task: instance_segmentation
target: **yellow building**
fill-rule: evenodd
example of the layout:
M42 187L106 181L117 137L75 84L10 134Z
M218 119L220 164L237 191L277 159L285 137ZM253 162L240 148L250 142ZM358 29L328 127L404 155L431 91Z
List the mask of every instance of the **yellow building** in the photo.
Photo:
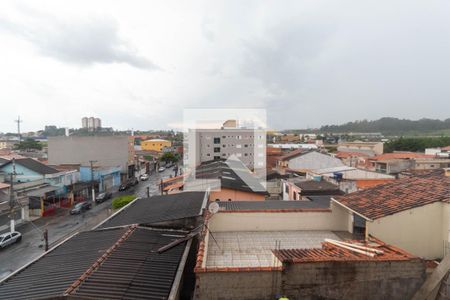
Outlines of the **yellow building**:
M142 150L146 150L162 152L164 148L172 146L171 141L160 139L150 139L152 140L148 140L141 142L141 148Z

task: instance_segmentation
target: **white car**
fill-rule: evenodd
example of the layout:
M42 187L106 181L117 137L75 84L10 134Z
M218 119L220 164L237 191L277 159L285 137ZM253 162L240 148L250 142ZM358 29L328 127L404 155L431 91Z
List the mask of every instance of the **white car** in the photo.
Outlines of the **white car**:
M13 244L17 242L20 242L22 238L22 236L20 232L15 231L13 232L8 232L0 235L0 248L4 248L9 245Z
M149 175L148 174L144 174L140 176L140 180L142 181L145 181L149 179Z
M167 168L163 167L160 167L158 170L158 172L162 172Z

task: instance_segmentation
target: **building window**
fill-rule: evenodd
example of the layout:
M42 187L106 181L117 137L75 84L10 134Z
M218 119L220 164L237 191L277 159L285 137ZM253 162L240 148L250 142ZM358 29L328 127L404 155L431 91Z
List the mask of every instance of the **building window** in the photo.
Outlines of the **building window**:
M214 160L219 160L220 158L220 156L214 156Z
M241 148L243 147L239 144L236 144L236 148L240 149Z
M227 145L223 144L222 147L225 148L226 146Z
M220 152L220 147L214 147L214 152L216 153Z
M210 156L210 153L207 153L206 156Z
M245 153L244 156L248 156L248 153Z
M220 144L220 137L215 137L214 140L214 144Z
M245 144L244 147L247 148L248 146L248 144Z

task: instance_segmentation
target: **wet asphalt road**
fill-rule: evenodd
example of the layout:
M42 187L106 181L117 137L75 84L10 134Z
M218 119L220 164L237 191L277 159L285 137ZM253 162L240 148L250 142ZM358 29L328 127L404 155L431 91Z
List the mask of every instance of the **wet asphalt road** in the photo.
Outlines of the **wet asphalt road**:
M29 222L16 229L22 233L23 237L21 242L0 250L0 280L22 266L38 257L44 253L44 247L43 232L47 227L49 235L49 241L50 247L56 244L75 233L81 231L90 229L108 217L113 213L111 209L111 200L108 200L103 203L93 205L92 209L79 215L69 215L69 209L59 209L55 215L48 217L44 217L32 222ZM139 182L139 184L125 191L114 193L113 197L121 195L133 194L139 197L147 197L147 187L149 187L151 196L160 194L158 183L159 185L161 178L167 178L174 174L171 168L159 173L152 174L148 180Z

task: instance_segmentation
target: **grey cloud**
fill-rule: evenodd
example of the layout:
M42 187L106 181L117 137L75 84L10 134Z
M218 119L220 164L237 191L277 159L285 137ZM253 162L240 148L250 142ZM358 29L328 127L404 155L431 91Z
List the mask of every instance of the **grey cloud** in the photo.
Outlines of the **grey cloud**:
M138 54L137 50L132 47L128 42L120 37L118 25L114 18L93 16L75 20L62 20L49 16L45 17L38 14L39 18L31 18L32 22L25 24L16 23L5 18L0 18L0 26L4 29L22 37L32 43L39 51L43 55L48 56L61 61L82 65L89 65L97 63L109 64L110 63L124 63L140 69L149 70L156 70L160 68L148 59Z

